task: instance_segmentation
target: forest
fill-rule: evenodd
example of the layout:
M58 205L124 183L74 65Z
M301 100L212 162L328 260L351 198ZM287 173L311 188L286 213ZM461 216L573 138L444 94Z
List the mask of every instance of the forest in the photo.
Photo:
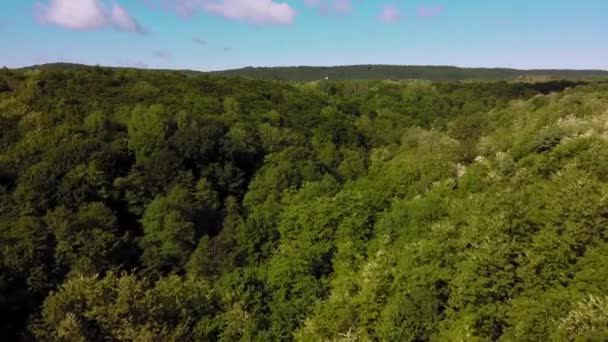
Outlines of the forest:
M226 76L238 76L259 79L306 82L322 80L327 77L331 80L408 80L451 81L490 81L513 80L524 78L532 78L539 79L556 78L571 79L608 78L608 71L602 70L573 70L563 69L553 70L549 69L523 70L504 68L467 68L448 66L390 65L352 65L348 66L337 66L325 67L309 66L287 67L247 67L238 69L215 71L211 73Z
M151 72L180 73L192 76L207 74L223 76L241 77L264 80L296 82L312 82L326 79L333 81L391 80L395 81L414 80L421 80L441 82L460 81L499 81L508 80L543 82L562 79L575 80L603 80L608 79L608 71L604 70L535 69L525 70L502 68L465 68L449 66L384 65L352 65L346 66L318 67L314 66L280 67L248 67L236 69L211 71L179 70L147 69ZM60 71L86 68L86 65L70 63L49 63L22 68L22 71L43 69ZM123 67L122 69L131 69Z
M522 80L462 82L368 80L351 81L286 82L215 75L91 67L0 70L0 288L0 335L4 341L602 341L608 338L608 84L601 80L528 82Z

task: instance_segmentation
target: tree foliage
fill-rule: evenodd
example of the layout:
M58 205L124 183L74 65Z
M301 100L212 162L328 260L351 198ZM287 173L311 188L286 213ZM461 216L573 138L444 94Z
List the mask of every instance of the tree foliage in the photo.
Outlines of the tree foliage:
M166 72L95 68L51 69L28 71L0 70L0 310L0 334L8 340L75 341L461 341L605 340L607 335L608 241L608 87L603 82L477 82L455 83L368 81L288 83Z

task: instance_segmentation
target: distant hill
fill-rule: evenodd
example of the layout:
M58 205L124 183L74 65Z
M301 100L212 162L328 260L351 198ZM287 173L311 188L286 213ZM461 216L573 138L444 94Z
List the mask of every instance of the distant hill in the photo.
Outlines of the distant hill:
M251 67L214 72L221 75L240 76L259 79L270 79L296 81L312 81L324 79L327 77L331 80L382 80L386 79L395 80L420 79L438 81L485 80L508 80L523 77L573 78L575 79L608 77L608 71L600 70L522 70L502 68L463 68L448 66L407 66L385 65L356 65L352 66L318 67L303 66L297 67L287 67L255 68Z
M523 70L504 68L462 68L450 66L409 66L387 65L354 65L349 66L314 67L310 66L284 67L250 67L228 70L208 72L189 70L167 70L157 69L153 71L168 72L176 72L190 74L213 74L227 76L236 76L257 79L307 82L321 80L327 78L331 80L401 80L418 79L434 81L457 81L480 80L494 81L499 80L512 80L520 78L560 78L575 79L608 78L608 70L582 70L548 69ZM80 64L60 63L50 63L52 64L37 65L21 68L26 70L41 69L59 70L64 69L74 69L92 67Z
M141 69L129 67L102 66L81 64L75 63L65 63L62 62L58 63L50 63L28 66L21 68L16 70L35 70L39 69L50 70L73 70L87 68L93 68L98 67L114 69L127 69L147 71L175 72L190 73L195 73L197 74L205 72L189 70L181 70L159 69Z
M74 63L65 63L59 62L61 63L49 63L29 66L21 68L18 69L23 70L33 70L37 69L58 70L69 70L94 67L94 66L82 64Z

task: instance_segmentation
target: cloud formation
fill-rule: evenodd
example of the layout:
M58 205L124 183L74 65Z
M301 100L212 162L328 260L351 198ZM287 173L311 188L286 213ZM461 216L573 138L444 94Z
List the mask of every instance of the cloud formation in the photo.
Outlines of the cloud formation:
M121 31L136 33L144 33L143 29L135 19L128 13L126 9L116 3L109 7L99 0L50 0L49 4L37 3L36 8L38 21L43 24L49 24L59 26L67 29L85 31L99 29L107 27L113 27Z
M203 7L206 11L220 15L228 19L244 21L259 24L271 23L276 24L289 24L293 22L297 13L288 3L279 3L272 0L223 0L219 1L206 2Z
M399 21L401 17L399 9L391 5L388 5L384 6L379 16L380 20L386 23L394 23Z
M144 31L137 21L122 7L114 3L111 9L111 14L109 20L114 26L123 31L132 32L143 33Z
M424 18L431 18L436 16L442 13L444 9L443 5L439 5L429 6L428 6L421 5L417 6L417 13L419 17Z
M145 0L145 3L152 8L158 8L169 9L184 17L191 17L199 11L203 11L212 14L221 16L227 19L255 24L265 24L286 25L294 22L297 12L293 7L283 0L156 0Z

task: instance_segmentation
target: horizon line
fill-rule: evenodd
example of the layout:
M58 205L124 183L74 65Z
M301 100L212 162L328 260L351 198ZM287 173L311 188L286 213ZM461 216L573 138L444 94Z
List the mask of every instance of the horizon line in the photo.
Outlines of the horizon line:
M116 65L91 64L71 62L53 62L29 65L18 67L10 67L2 66L1 68L13 69L14 70L32 68L60 64L75 65L91 67L99 66L100 67L143 70L160 70L183 71L191 71L207 73L233 71L245 69L270 69L293 68L339 68L369 66L406 67L423 67L446 68L469 69L502 70L531 71L591 71L608 72L608 69L589 69L567 68L521 68L502 66L467 66L440 64L374 64L370 63L360 64L328 65L282 65L272 66L250 65L225 69L204 70L200 69L178 68L143 68L134 66Z

